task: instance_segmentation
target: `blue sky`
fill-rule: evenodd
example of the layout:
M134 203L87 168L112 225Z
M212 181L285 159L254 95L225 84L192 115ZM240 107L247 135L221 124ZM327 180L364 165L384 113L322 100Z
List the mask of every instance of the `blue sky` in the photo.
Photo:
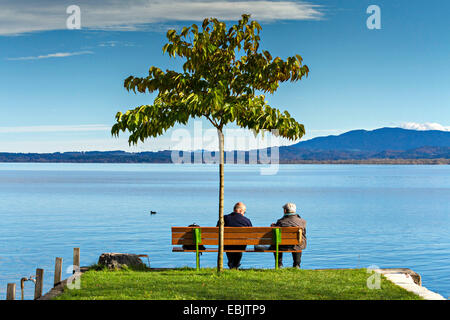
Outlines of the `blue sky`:
M279 90L267 99L272 106L288 111L307 128L305 139L359 129L400 126L408 128L450 130L450 29L447 18L450 8L450 2L438 0L426 1L332 0L314 1L183 1L132 0L128 1L33 1L32 5L23 0L13 1L0 1L0 84L0 152L41 152L95 150L118 150L136 151L166 149L174 144L172 130L158 140L151 140L135 148L127 148L126 135L113 139L109 132L116 112L152 103L154 96L129 94L123 87L123 80L130 75L146 75L150 66L179 70L182 62L162 54L166 30L199 22L204 17L216 16L232 23L243 13L251 13L263 26L261 47L282 58L300 54L310 69L309 77L297 83L282 84ZM74 4L81 8L81 30L66 30L67 7ZM381 30L371 30L366 27L367 7L373 4L381 8ZM187 129L193 131L194 126L191 122ZM211 128L204 122L203 129Z

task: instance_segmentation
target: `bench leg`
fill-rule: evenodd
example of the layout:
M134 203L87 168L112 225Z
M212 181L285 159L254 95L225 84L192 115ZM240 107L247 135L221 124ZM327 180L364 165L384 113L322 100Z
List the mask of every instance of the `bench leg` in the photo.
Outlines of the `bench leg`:
M279 257L278 244L276 247L276 252L275 265L275 269L278 270L279 268Z
M196 270L199 271L200 267L199 255L198 246L197 244L196 255Z
M201 230L197 228L195 228L194 231L195 240L196 248L196 270L199 271L200 269L199 252L199 243L201 243Z
M275 243L276 247L275 267L276 270L280 269L279 268L278 264L279 260L278 254L279 252L279 244L281 241L281 231L279 228L275 228L274 230L273 228L273 239Z

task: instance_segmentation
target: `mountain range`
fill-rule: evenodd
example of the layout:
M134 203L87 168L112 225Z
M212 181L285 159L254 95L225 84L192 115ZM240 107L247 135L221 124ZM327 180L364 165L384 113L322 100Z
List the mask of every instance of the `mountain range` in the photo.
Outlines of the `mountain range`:
M279 148L279 158L281 163L314 163L318 162L357 163L445 163L450 164L450 132L433 130L421 131L398 128L381 128L372 131L362 130L354 130L342 134L315 138ZM130 153L123 151L103 151L51 153L44 154L38 153L0 153L0 162L69 162L112 163L171 163L171 151L150 152ZM248 159L248 152L245 158Z
M280 147L280 160L284 161L305 160L313 160L317 161L332 160L357 160L380 159L450 159L450 132L433 130L425 131L410 130L399 128L382 128L370 131L364 130L354 130L335 136L318 137L313 139L301 142L290 146Z

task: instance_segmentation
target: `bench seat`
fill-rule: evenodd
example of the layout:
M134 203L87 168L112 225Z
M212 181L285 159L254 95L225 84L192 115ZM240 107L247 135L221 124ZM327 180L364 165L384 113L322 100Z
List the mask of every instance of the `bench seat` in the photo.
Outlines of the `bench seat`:
M276 250L268 249L262 249L264 250L258 249L234 250L229 250L225 249L224 252L276 252ZM195 254L196 250L194 249L192 250L188 249L184 249L181 247L174 247L172 251L173 252L194 252ZM207 248L204 250L197 250L200 252L218 252L218 248ZM279 250L279 252L302 252L302 250Z
M224 227L224 246L233 245L241 245L252 246L256 245L273 246L277 249L256 249L251 247L244 250L240 250L224 249L224 252L301 252L301 250L282 250L280 246L290 246L301 245L303 236L301 227ZM174 245L172 252L196 252L196 262L198 271L200 263L199 258L200 253L218 252L218 248L206 248L202 250L203 246L219 246L219 227L172 227L172 245ZM278 269L278 255L275 255L276 264L274 268ZM193 249L184 249L183 246L189 246Z

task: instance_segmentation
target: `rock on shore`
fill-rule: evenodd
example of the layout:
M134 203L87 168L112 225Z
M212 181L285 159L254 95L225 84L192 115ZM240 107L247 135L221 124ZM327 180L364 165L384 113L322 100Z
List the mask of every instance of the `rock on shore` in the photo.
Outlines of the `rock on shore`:
M104 266L110 269L119 269L126 265L128 267L144 267L145 265L141 260L138 255L134 254L118 253L104 253L99 257L98 264Z

